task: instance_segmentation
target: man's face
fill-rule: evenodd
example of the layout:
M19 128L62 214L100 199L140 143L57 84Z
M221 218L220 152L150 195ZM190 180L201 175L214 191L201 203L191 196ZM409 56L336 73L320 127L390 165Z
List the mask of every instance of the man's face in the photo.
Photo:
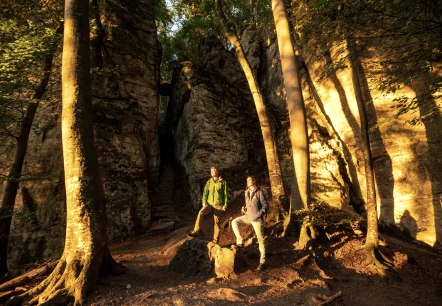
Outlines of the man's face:
M247 187L250 187L254 185L254 181L253 178L249 177L248 179L247 177Z
M211 176L214 177L218 177L218 170L217 169L212 167L211 170Z

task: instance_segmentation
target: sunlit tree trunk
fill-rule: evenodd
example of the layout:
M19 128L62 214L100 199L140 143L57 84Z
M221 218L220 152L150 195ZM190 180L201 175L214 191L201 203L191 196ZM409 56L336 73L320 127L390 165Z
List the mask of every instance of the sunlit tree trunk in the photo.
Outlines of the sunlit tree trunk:
M356 49L352 41L348 38L347 43L349 54L350 64L355 95L358 107L361 127L361 138L362 140L361 145L364 157L366 182L367 196L366 209L367 207L367 236L364 248L374 257L371 259L375 260L373 250L378 247L378 221L377 214L376 195L374 174L372 156L370 146L369 132L366 108L362 93L356 65L359 60L356 54Z
M282 0L272 0L272 9L276 30L284 84L287 97L287 106L290 123L290 137L294 168L294 193L295 206L300 207L308 208L310 201L310 178L308 137L305 107L298 72L298 66L291 37L289 24L285 10L284 4Z
M40 100L45 92L51 73L53 57L59 44L59 36L62 30L62 24L56 32L56 36L45 57L43 69L43 75L31 98L32 101L26 110L16 142L14 157L8 173L8 178L6 182L0 209L0 278L8 272L7 261L7 252L10 229L15 201L17 192L19 185L19 178L21 177L23 164L26 154L29 136L33 122Z
M253 97L259 120L265 149L270 180L271 190L273 197L274 204L270 210L270 217L275 220L277 220L280 211L285 214L286 213L280 202L281 199L285 194L283 186L281 171L279 159L277 151L275 134L270 122L262 94L252 70L237 35L230 30L227 24L226 18L222 9L222 0L215 0L217 14L223 31L227 38L234 48L236 52L238 60L248 82L249 87Z
M49 277L24 295L35 296L28 304L43 304L68 303L82 304L87 293L93 289L97 282L100 268L111 259L107 246L106 231L106 218L104 196L94 144L93 129L91 114L91 88L89 66L89 0L65 0L65 20L62 65L62 139L66 195L66 234L64 251L57 265Z

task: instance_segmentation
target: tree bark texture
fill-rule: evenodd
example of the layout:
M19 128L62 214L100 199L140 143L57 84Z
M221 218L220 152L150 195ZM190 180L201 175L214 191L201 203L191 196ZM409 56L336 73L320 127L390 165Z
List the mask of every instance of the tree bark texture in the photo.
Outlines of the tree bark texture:
M370 251L372 249L378 247L378 225L377 212L376 195L374 175L372 156L370 146L369 132L366 108L364 102L357 70L355 64L358 59L356 53L356 48L350 40L347 40L349 53L350 65L352 75L352 79L360 118L361 130L361 137L362 141L361 144L364 157L367 195L367 201L366 205L367 211L367 235L365 244L365 248Z
M106 240L106 219L104 194L98 169L98 163L95 151L91 113L92 106L91 102L89 44L89 0L65 0L65 20L62 65L62 140L66 193L66 237L64 250L61 258L51 275L34 288L25 293L34 297L28 304L47 304L65 302L77 305L82 304L87 293L93 289L97 282L100 268L104 257L108 252Z
M289 24L285 10L284 3L282 0L272 0L272 9L276 30L284 84L287 97L287 106L290 124L290 137L294 168L294 189L295 194L294 198L296 207L301 207L308 208L310 201L310 174L309 151L307 125L305 106L298 74L298 64L295 56L293 43L292 43Z
M285 196L285 191L284 191L280 164L277 150L275 134L270 122L262 94L255 75L254 75L240 42L239 37L230 30L227 24L226 18L222 9L222 0L215 0L217 15L223 31L226 37L235 49L238 60L247 80L251 92L253 97L259 120L265 149L270 182L274 205L271 206L270 211L270 218L278 220L279 211L286 215L286 213L280 202L281 198Z
M64 25L61 23L55 34L54 40L45 56L43 70L43 75L32 96L32 101L27 108L20 128L19 134L16 140L15 151L14 157L11 165L9 169L8 178L5 185L4 193L1 205L0 226L0 277L4 276L8 271L7 262L7 252L10 229L15 201L23 166L28 144L28 140L33 122L40 100L46 91L47 85L50 78L53 58L59 43L58 37L61 33Z

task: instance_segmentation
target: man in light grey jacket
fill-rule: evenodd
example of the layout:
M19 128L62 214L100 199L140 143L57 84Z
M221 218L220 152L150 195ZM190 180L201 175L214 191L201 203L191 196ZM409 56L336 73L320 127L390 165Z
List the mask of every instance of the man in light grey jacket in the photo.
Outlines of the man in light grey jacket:
M245 205L242 209L243 216L235 218L232 222L232 228L236 237L236 247L243 247L243 239L239 230L239 225L243 224L252 225L253 228L258 240L260 255L260 262L257 269L259 271L265 268L266 255L265 252L264 229L264 222L263 218L268 209L267 192L259 187L257 185L255 178L250 175L247 179L247 188L245 192Z

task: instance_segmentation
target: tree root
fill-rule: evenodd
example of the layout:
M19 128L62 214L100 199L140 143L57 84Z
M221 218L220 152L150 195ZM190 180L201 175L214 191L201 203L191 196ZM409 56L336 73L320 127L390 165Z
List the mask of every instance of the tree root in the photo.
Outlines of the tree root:
M26 305L57 305L73 303L75 305L82 305L87 290L86 275L88 273L88 263L77 261L74 260L71 264L67 264L65 259L62 258L58 263L56 267L48 277L35 287L12 299L5 305L18 305L23 303Z
M295 236L299 231L296 221L293 214L291 213L289 214L282 215L284 216L283 227L283 231L281 235L282 238L285 238L289 236Z
M55 267L56 261L50 261L41 266L31 270L0 285L0 292L3 292L23 285L27 283L32 279L39 276L47 274L50 271Z
M338 292L330 296L322 295L317 296L321 299L321 302L318 304L321 306L323 306L331 304L333 301L343 295L341 291L338 291Z
M18 292L7 301L6 305L65 305L69 304L78 305L82 305L86 297L86 294L93 289L97 282L99 275L110 274L120 274L126 271L125 267L114 260L106 246L101 255L97 254L94 256L86 256L82 253L79 257L75 257L75 253L62 256L50 275L33 288L25 292Z
M301 227L298 243L298 248L301 249L306 249L311 250L313 249L313 245L316 244L315 240L317 237L317 232L314 226L309 222L305 220L304 221Z
M385 270L391 269L393 268L393 264L389 258L382 253L380 249L376 245L372 244L364 244L363 248L367 255L369 261L371 265L373 265L378 272L383 275L385 274Z
M6 301L10 298L17 295L22 293L26 291L26 289L22 288L15 288L17 289L1 292L0 293L0 304L4 303Z
M313 254L309 254L305 256L296 261L294 265L295 267L300 268L306 266L312 259L312 262L311 267L318 272L320 277L325 280L329 280L334 278L330 276L319 266L319 265L316 258Z

